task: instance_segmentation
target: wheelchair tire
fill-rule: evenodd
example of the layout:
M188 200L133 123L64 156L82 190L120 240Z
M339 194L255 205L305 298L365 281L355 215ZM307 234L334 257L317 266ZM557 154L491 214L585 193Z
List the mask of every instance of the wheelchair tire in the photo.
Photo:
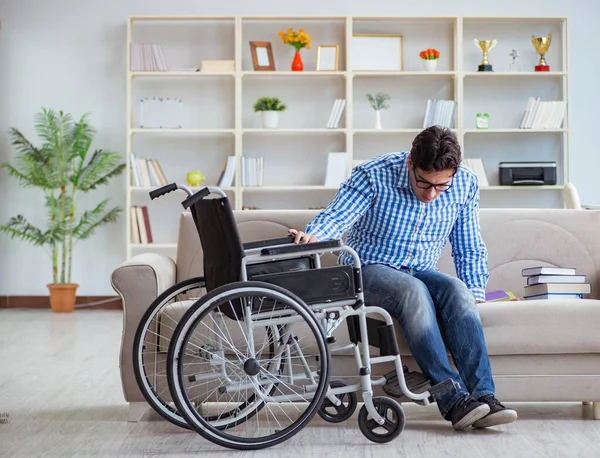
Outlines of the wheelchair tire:
M372 419L365 405L363 405L359 412L358 419L359 428L365 437L371 441L377 443L388 443L398 437L403 430L405 425L405 414L400 404L392 398L382 396L380 397L374 397L372 401L376 411L383 417L385 421L384 425L380 425ZM379 433L377 429L384 429ZM391 412L392 417L388 416Z
M139 388L149 405L160 415L167 420L180 427L187 429L191 429L183 417L177 411L174 406L169 405L156 391L145 370L143 360L144 346L146 339L146 335L153 320L156 318L157 314L177 296L185 293L191 290L200 288L205 286L204 276L187 279L172 286L159 295L150 305L139 322L134 339L133 348L133 365L135 377Z
M167 367L167 375L169 386L175 405L190 427L204 438L216 444L227 448L241 450L256 450L274 446L285 441L295 435L312 419L319 409L329 385L330 371L330 354L323 331L312 310L298 297L287 290L276 285L255 281L239 281L216 288L193 304L179 321L169 347ZM215 319L211 313L218 311L220 302L233 302L254 294L284 303L299 316L298 320L306 324L311 334L315 337L317 355L311 355L318 367L314 372L318 378L307 408L296 421L284 428L277 421L278 429L268 436L260 436L238 437L231 434L231 430L264 410L267 403L262 396L251 395L256 399L257 405L252 411L242 412L242 418L233 420L224 426L216 426L199 413L185 389L185 377L183 363L183 356L195 356L185 352L185 348L192 337L197 326L207 317ZM269 371L260 373L258 369L246 372L253 387L261 386L275 376ZM285 351L288 356L290 347L298 348L298 340L296 336L289 335L286 342L280 335L278 343L287 348L280 355ZM210 360L216 359L217 351L225 351L210 348L212 352L204 363L198 362L193 363L193 367L202 364L210 364ZM223 367L233 364L236 359L227 361L221 352L219 356L224 362ZM240 352L232 346L233 356L238 358L237 362L241 365ZM230 320L242 327L249 320ZM284 382L273 382L274 388L282 385L286 388L290 387ZM269 375L262 380L255 378L265 373ZM220 372L208 372L208 376L213 375L220 376ZM293 370L292 365L284 364L288 371ZM245 371L249 360L245 360L243 367ZM228 328L225 323L216 328ZM273 388L265 395L271 397ZM192 347L200 345L194 340ZM274 306L272 311L281 311ZM300 352L299 361L304 357ZM200 379L193 378L194 383ZM240 392L245 388L238 388Z

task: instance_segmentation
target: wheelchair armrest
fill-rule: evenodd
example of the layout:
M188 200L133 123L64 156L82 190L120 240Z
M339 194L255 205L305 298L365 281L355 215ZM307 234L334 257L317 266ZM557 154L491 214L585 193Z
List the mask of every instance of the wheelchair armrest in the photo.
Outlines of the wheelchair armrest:
M342 247L342 239L335 239L333 240L322 241L300 244L289 244L264 248L261 251L261 255L268 256L284 254L294 254L309 251L326 251Z
M284 245L288 244L293 243L295 236L291 234L285 237L275 238L242 243L244 250L250 250L265 247L280 245Z

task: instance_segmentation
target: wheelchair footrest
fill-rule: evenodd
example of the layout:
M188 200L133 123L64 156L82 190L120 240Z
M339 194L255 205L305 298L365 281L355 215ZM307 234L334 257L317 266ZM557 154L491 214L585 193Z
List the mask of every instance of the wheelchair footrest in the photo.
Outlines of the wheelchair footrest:
M414 393L420 393L425 391L430 386L430 380L420 372L413 371L409 371L407 367L403 365L403 373L407 388ZM386 383L382 388L385 393L399 399L399 402L415 402L406 396L401 390L396 371L392 371L384 375L386 379Z
M459 385L451 379L446 380L433 386L429 389L430 395L430 402L436 402L444 396L453 394L457 392L459 388Z

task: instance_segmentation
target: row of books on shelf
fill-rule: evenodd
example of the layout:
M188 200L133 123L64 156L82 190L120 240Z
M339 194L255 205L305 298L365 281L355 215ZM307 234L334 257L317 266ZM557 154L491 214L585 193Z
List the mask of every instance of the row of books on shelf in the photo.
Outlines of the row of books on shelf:
M566 111L566 101L541 101L540 97L529 97L520 125L520 129L559 129L563 123Z
M131 240L133 244L146 244L153 243L153 240L150 222L148 210L147 206L130 206L130 216L131 224L130 222Z
M327 124L327 128L338 128L339 126L342 114L346 105L346 99L335 99Z
M453 100L447 100L429 99L426 104L425 113L422 127L425 128L435 125L450 128L454 128L456 109L457 111L457 102Z
M241 176L242 186L263 186L263 157L249 157L243 156L241 159Z
M135 153L130 153L130 159L131 181L135 187L145 187L162 186L168 184L166 177L159 163L156 159L150 158L136 157Z
M161 45L145 43L131 43L130 50L130 67L131 71L168 71L168 69Z
M130 47L130 70L134 72L164 72L169 71L186 72L184 71L195 72L199 71L206 72L233 72L235 69L235 60L203 60L200 67L173 68L169 68L161 45L148 43L132 43Z
M330 187L337 187L348 178L348 152L330 152L328 155L325 174L324 185ZM263 186L264 166L264 161L263 157L259 157L241 156L241 176L242 186ZM229 156L226 161L216 185L222 188L233 186L236 169L236 156Z

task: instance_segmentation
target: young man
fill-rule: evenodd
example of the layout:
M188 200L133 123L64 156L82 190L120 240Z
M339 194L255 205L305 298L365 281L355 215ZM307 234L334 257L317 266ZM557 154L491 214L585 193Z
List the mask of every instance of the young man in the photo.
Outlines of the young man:
M485 290L488 279L487 250L480 233L479 216L479 190L476 175L461 165L461 151L456 137L449 129L433 126L422 131L414 140L410 152L386 154L365 162L354 168L349 179L342 184L333 201L308 224L304 232L292 229L296 243L307 243L341 237L343 233L348 233L346 243L357 251L363 265L363 279L366 304L381 306L398 320L410 350L420 368L434 385L450 378L460 385L458 393L441 398L437 404L442 415L457 430L494 426L515 421L517 414L500 403L494 396L495 389L479 314L476 304L485 300ZM439 272L436 266L447 239L451 243L457 278ZM339 263L352 263L352 259L345 253L340 253ZM450 351L459 373L450 366L446 348Z

